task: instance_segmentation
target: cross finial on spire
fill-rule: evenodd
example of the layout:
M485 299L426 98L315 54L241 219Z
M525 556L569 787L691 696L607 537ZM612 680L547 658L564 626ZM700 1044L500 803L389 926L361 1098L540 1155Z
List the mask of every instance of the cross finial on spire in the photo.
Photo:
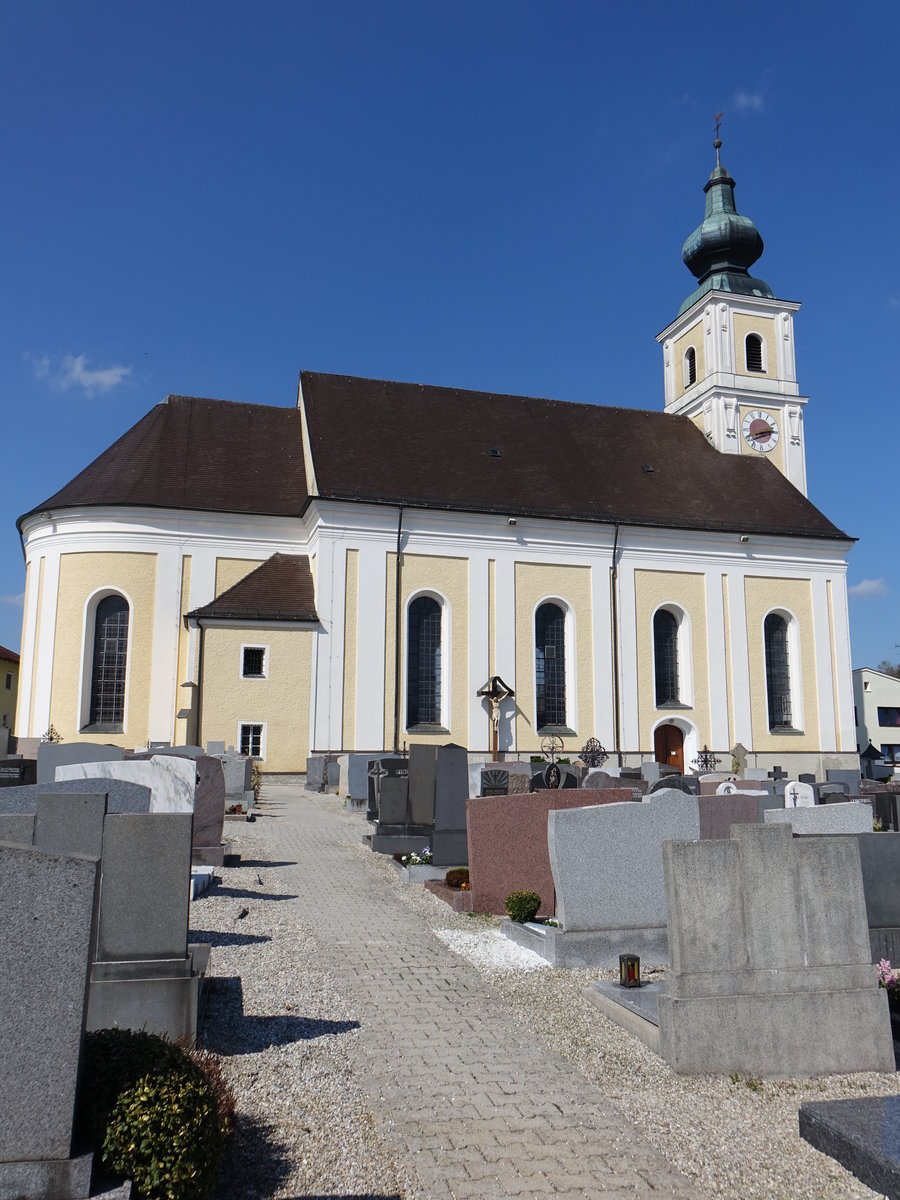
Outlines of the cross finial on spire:
M720 124L723 116L723 112L716 113L714 118L715 124L715 134L714 147L716 151L716 166L720 167L720 160L719 153L722 143L719 133Z

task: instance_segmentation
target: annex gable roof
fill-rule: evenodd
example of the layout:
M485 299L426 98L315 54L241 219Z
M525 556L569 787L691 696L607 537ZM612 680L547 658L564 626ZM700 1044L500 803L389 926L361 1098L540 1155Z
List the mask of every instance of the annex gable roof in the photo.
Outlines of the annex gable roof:
M188 617L225 620L248 620L317 621L314 586L308 556L276 553L247 575L208 604L188 613Z

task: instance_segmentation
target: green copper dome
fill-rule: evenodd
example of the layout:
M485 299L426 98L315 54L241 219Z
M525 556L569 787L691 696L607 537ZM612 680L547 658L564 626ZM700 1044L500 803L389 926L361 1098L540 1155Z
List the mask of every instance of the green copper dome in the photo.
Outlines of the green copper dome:
M715 144L717 162L704 189L706 194L705 215L702 223L685 241L682 252L682 259L699 282L697 289L688 296L679 309L679 316L693 305L700 297L712 290L774 298L774 293L765 282L750 275L748 270L761 256L765 245L751 218L737 214L734 197L735 182L718 160L721 141L717 138Z

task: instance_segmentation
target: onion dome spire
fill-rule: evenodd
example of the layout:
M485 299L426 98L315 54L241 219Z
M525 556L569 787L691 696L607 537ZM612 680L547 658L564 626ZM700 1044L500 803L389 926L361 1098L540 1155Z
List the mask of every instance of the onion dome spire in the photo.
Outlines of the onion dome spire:
M751 218L737 214L734 197L735 181L720 161L721 140L718 135L718 113L715 138L716 164L704 188L706 196L704 221L685 241L682 251L682 259L699 282L699 286L681 305L679 315L688 309L702 296L712 290L774 298L774 293L765 282L750 275L748 270L761 256L765 245Z

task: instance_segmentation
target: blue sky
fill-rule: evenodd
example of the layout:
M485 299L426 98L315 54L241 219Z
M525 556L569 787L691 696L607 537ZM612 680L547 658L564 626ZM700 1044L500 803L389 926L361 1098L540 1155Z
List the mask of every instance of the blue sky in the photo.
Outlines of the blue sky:
M24 569L15 518L56 490L169 392L291 406L301 368L655 409L662 407L662 354L654 339L693 287L680 248L703 214L703 186L713 163L712 114L723 109L723 160L737 180L737 207L755 220L767 245L756 271L780 297L803 301L795 327L800 388L806 394L809 495L835 523L860 539L849 560L854 666L899 658L896 468L900 307L896 74L900 5L820 3L731 5L496 2L414 3L44 3L5 6L0 23L2 311L0 368L5 466L0 483L0 644L19 647Z

